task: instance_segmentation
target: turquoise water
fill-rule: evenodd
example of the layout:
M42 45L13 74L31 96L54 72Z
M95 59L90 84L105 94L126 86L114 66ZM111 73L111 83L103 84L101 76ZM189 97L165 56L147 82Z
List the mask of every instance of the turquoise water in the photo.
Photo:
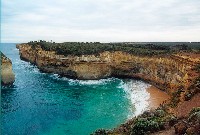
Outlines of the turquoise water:
M1 44L1 51L5 54L12 60L13 66L13 70L16 76L16 80L13 86L7 87L3 87L1 91L1 102L2 124L1 128L3 135L86 135L100 128L113 128L124 122L129 118L139 113L147 107L147 102L143 101L149 96L145 90L145 88L149 85L143 82L129 79L125 80L114 78L96 80L82 81L65 78L60 78L58 75L41 73L35 66L27 62L21 61L19 57L18 51L15 47L15 44Z

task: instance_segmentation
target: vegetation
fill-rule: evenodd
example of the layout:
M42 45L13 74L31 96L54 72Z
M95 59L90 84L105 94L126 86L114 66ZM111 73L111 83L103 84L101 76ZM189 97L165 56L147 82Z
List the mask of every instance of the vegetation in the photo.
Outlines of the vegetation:
M196 107L198 108L193 108L190 112L189 114L188 121L190 124L191 125L196 128L193 128L193 131L189 131L191 132L187 134L195 134L193 135L198 134L199 135L200 133L200 107Z
M190 116L195 113L198 112L200 112L200 107L196 107L198 108L193 108L190 112L189 114Z
M177 106L180 101L180 97L182 92L185 92L183 91L184 87L180 86L179 89L172 93L171 102L170 100L170 105L172 108Z
M185 94L185 100L187 101L191 99L195 94L200 93L200 77L199 77L195 79L193 83L188 89L188 90Z
M171 116L167 112L160 108L159 108L154 112L146 112L142 114L142 115L137 118L136 119L136 120L132 129L132 133L130 134L135 135L142 135L155 132L161 130L165 129L165 123L167 122L171 123L176 120L176 118Z
M197 64L195 68L195 69L199 74L200 72L200 64Z
M199 75L195 80L194 80L192 84L188 89L188 90L185 94L184 96L186 101L190 100L195 94L200 93L200 74ZM199 65L198 63L194 69L197 73L200 73L200 67L200 63Z
M131 43L127 42L119 43L110 43L90 42L66 42L62 43L48 42L42 40L38 41L32 41L27 44L31 45L34 49L37 46L41 46L43 50L54 51L58 54L65 55L65 56L70 55L79 55L77 56L84 55L89 55L93 54L97 55L102 52L107 51L121 51L126 52L131 54L140 55L148 55L148 56L164 54L173 52L179 50L190 50L189 46L183 43L177 43L172 46L166 45L164 44L166 43L138 43Z
M133 128L133 130L132 135L144 135L147 131L151 132L152 131L157 131L161 129L159 128L163 125L159 125L161 124L156 120L155 120L152 118L148 119L141 118L137 119L137 120Z

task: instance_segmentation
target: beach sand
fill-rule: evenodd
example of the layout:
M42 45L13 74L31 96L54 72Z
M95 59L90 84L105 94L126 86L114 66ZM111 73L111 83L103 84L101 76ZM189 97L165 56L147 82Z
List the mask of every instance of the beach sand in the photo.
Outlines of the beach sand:
M164 92L153 86L149 86L151 87L147 88L147 92L150 94L150 98L148 99L149 103L149 106L152 111L153 108L153 110L159 107L160 103L161 104L166 100L170 98L168 94Z

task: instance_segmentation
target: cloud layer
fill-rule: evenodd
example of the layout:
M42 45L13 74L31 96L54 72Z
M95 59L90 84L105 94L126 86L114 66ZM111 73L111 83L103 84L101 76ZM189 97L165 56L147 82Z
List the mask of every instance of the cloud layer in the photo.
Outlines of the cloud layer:
M2 42L26 42L32 40L37 40L41 39L48 40L53 40L57 42L72 41L98 41L102 42L133 41L200 41L200 1L198 0L143 0L58 0L60 1L52 0L16 0L18 1L10 0L2 0L2 5L1 38Z

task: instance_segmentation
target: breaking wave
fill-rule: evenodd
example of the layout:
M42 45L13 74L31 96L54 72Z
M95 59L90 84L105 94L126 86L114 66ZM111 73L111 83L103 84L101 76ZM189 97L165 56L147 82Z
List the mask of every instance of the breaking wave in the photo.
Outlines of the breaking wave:
M97 80L84 80L70 79L65 77L61 77L57 74L53 74L51 75L50 76L50 77L57 80L61 80L65 81L69 83L69 85L104 85L111 82L115 80L116 78L101 79Z
M130 80L126 82L124 82L122 81L118 87L123 88L123 89L126 93L128 100L129 98L131 102L135 109L133 114L135 115L133 115L128 117L132 117L137 116L143 112L148 109L149 105L148 99L150 98L150 95L146 90L150 85L141 81L137 80Z
M65 81L71 86L80 85L78 86L82 86L101 85L105 85L109 83L112 83L117 80L118 81L120 81L119 85L116 87L123 89L126 94L126 97L130 100L132 105L130 108L131 111L132 109L132 114L130 114L129 118L132 117L137 116L146 110L148 110L149 104L148 100L150 97L150 95L146 90L150 85L142 81L138 80L123 80L115 78L102 79L98 80L84 80L70 79L65 77L61 77L57 74L49 74L50 78L58 80ZM30 72L36 72L40 73L38 69L35 66L28 64L27 68L31 67L32 71ZM28 63L23 63L26 64Z

